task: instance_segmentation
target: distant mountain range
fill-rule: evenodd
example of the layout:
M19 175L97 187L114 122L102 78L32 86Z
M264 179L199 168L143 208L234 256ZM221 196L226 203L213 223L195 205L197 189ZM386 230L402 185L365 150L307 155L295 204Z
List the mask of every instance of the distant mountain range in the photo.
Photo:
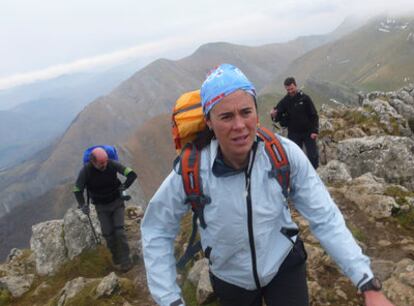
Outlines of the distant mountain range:
M332 98L345 103L351 103L358 91L368 91L380 89L385 91L394 89L414 82L414 17L398 17L397 18L379 17L372 19L369 23L341 38L314 49L293 61L280 77L276 78L263 89L262 93L270 93L276 89L282 91L283 75L293 75L309 90L318 94L324 102Z
M66 75L51 80L35 82L31 84L0 91L0 140L0 169L12 166L30 157L40 150L50 145L57 137L61 136L74 118L86 105L99 96L106 95L115 87L142 66L139 62L135 61L105 69L92 72Z
M47 151L51 153L43 163L34 165L30 160L10 169L4 170L0 179L1 195L3 195L3 206L11 207L37 196L64 182L72 180L80 165L78 157L85 147L99 143L122 143L138 128L153 117L162 114L169 113L175 100L181 93L199 87L206 73L214 66L222 62L230 62L240 67L251 79L259 90L266 82L286 68L291 61L308 51L311 44L305 43L303 38L298 40L284 44L275 44L258 47L239 46L225 43L208 44L201 47L192 55L178 61L160 59L146 66L120 85L107 95L99 98L86 106L83 110L74 120L63 136ZM16 177L16 173L21 173L20 177ZM20 185L25 188L16 187Z
M17 166L0 172L0 196L2 200L0 207L0 216L7 214L7 223L19 219L12 208L25 204L26 209L36 209L31 204L38 203L41 196L43 201L49 202L52 207L61 207L62 203L68 203L68 198L55 198L53 189L60 193L66 184L73 184L73 180L81 165L81 154L84 149L92 144L107 143L122 146L128 154L120 155L123 162L134 165L139 175L139 182L147 197L151 195L171 164L175 152L169 142L169 116L161 116L170 113L174 102L181 93L199 87L207 71L219 63L227 62L238 65L255 84L259 92L268 97L267 108L276 103L275 97L283 95L280 80L289 75L294 75L306 86L308 80L323 91L317 94L322 98L327 98L339 88L348 88L346 83L336 82L332 79L326 80L322 77L314 82L314 76L318 70L314 61L325 55L324 50L333 46L341 46L343 50L355 40L348 38L367 35L365 49L372 53L371 58L376 59L376 52L383 52L381 39L370 40L373 33L367 30L378 31L378 20L374 20L363 27L350 33L355 28L345 26L328 35L322 36L303 37L284 44L271 44L259 47L250 47L221 43L203 45L191 55L178 61L160 59L141 69L107 95L99 98L87 105L75 119L65 133L49 147L35 157ZM350 49L348 57L359 63L364 62ZM28 224L33 224L31 220L23 220ZM390 35L399 34L390 31ZM402 41L402 35L398 35ZM351 87L350 92L354 94Z

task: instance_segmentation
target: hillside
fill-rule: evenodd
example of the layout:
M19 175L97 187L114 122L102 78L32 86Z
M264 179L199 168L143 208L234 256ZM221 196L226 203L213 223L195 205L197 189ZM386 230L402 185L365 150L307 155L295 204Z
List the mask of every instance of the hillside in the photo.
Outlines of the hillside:
M244 69L259 90L266 82L280 71L280 67L284 67L296 57L309 50L310 43L304 44L302 39L297 43L277 44L258 47L249 47L233 45L225 43L208 44L201 47L191 55L178 61L172 61L164 59L157 60L136 73L109 94L96 100L88 105L73 121L62 137L52 146L48 148L50 155L40 165L29 161L3 172L0 181L0 195L4 199L0 211L0 216L23 201L34 198L46 192L55 186L73 179L78 167L78 161L77 157L84 148L99 143L107 143L116 144L124 141L133 134L135 130L151 118L160 114L169 113L175 100L181 93L199 87L207 71L218 63L225 62L230 62ZM19 177L15 176L17 172L21 173ZM31 171L36 167L36 172Z
M161 183L163 179L167 176L172 169L173 161L176 156L172 139L171 133L170 116L166 115L160 115L148 121L132 136L128 140L125 145L128 150L133 153L132 167L137 171L139 181L146 199L150 199Z
M389 90L406 85L414 80L414 17L406 17L391 18L383 17L375 18L357 30L337 40L314 49L292 62L282 74L263 89L262 93L269 93L275 91L283 91L283 78L291 75L295 76L301 85L305 85L305 89L309 88L320 91L322 87L326 87L321 97L326 101L332 98L347 103L352 103L348 96L355 96L358 91L369 91L376 89Z

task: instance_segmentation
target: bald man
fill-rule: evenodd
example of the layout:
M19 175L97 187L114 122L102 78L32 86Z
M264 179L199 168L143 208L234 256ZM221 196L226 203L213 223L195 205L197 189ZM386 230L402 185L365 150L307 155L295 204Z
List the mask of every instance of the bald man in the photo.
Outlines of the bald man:
M75 184L74 193L80 209L86 214L89 214L89 203L86 203L83 194L86 187L90 198L96 209L102 232L112 256L113 263L120 266L121 271L126 272L133 266L129 256L129 248L124 230L124 214L125 206L123 197L121 195L123 190L128 189L137 177L136 173L130 168L124 166L116 161L109 159L106 151L99 147L92 150L90 157L90 161L81 169ZM126 177L124 184L118 178L118 173Z

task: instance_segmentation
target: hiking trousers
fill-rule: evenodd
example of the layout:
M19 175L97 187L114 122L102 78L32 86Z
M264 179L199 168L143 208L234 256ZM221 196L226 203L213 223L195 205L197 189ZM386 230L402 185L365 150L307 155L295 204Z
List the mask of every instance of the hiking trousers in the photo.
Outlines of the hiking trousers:
M288 138L297 144L302 150L304 145L305 146L307 155L309 160L314 168L315 169L317 169L319 165L319 156L317 144L315 139L310 138L310 133L303 133L289 132L288 130Z
M114 201L110 203L106 204L95 204L98 218L100 222L102 234L106 241L108 247L111 252L114 264L122 264L129 263L129 248L126 237L124 229L124 212L125 208L124 201L118 198Z
M215 293L221 306L263 306L263 300L266 306L309 306L309 301L306 277L306 260L307 256L303 246L303 242L298 239L294 247L285 260L276 275L269 284L259 289L253 290L247 290L223 281L210 273L211 282Z

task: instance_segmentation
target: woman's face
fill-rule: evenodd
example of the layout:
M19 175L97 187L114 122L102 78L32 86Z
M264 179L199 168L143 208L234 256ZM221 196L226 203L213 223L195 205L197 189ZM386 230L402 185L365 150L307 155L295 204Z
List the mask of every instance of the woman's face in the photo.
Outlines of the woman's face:
M246 164L250 150L256 137L256 129L258 121L258 117L254 99L251 95L242 90L239 90L226 97L216 104L210 112L209 119L206 120L208 126L213 130L222 151L225 161L235 168L241 168Z

